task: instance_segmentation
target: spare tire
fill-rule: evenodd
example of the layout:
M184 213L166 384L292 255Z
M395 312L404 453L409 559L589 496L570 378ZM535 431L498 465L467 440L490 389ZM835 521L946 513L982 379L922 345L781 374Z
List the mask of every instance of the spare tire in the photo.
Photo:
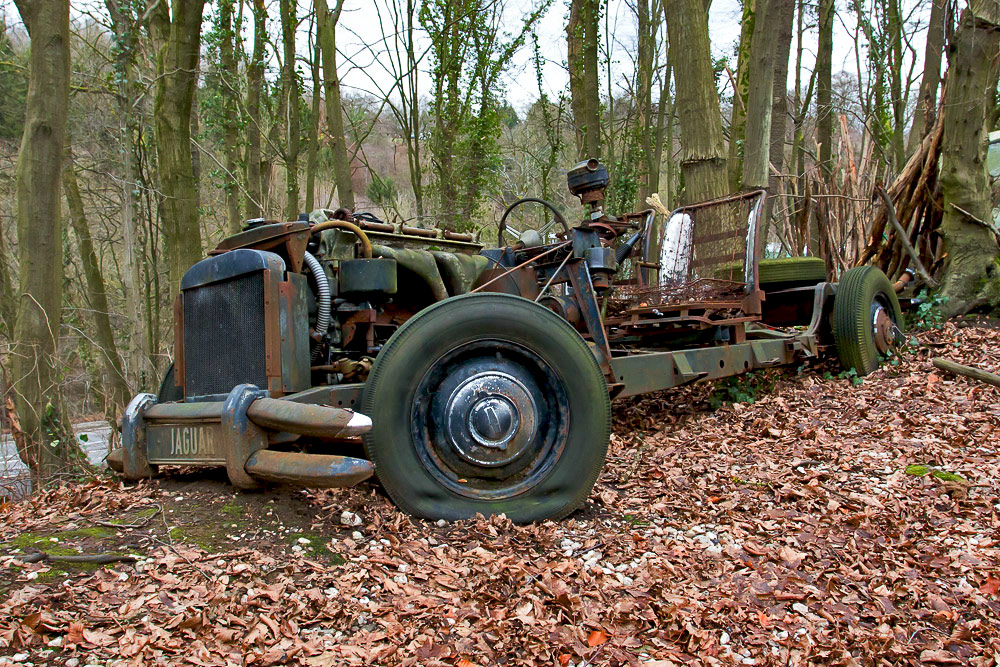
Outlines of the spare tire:
M827 273L825 261L821 258L807 256L760 260L759 268L759 284L784 283L818 283L826 280Z
M762 286L778 286L787 287L812 285L826 280L826 267L825 262L821 257L792 257L760 260L758 283ZM730 264L719 268L716 272L716 277L720 279L742 281L743 264Z

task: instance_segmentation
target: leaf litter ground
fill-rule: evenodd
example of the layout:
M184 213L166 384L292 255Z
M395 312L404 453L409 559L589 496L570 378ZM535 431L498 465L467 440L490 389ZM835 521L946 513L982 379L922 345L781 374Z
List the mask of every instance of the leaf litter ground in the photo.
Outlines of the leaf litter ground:
M608 462L585 508L563 521L519 527L500 517L450 523L417 521L397 511L374 484L333 491L274 490L236 495L220 474L177 469L150 483L127 485L110 478L61 487L0 510L0 664L125 665L179 664L200 665L573 665L1000 664L1000 482L997 478L1000 389L936 372L929 359L938 355L995 372L1000 371L1000 330L949 326L919 335L920 346L856 386L829 364L775 373L755 403L708 408L718 387L699 385L618 403ZM38 550L54 554L107 553L136 555L137 562L94 566L53 560L25 564L18 556Z

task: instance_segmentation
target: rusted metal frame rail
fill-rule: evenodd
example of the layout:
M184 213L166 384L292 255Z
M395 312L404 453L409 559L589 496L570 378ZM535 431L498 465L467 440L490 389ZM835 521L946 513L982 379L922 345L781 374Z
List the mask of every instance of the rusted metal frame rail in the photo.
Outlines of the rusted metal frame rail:
M742 343L673 351L645 352L612 358L611 365L617 382L625 386L619 396L628 396L671 388L701 380L711 380L732 376L751 370L792 363L815 346L810 333L769 340L755 340Z

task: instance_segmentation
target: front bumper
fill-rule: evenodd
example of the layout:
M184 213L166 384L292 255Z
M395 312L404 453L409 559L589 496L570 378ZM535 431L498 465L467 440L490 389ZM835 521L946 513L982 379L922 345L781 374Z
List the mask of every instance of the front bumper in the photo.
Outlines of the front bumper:
M245 489L258 488L263 481L275 481L313 487L339 487L352 486L370 477L374 471L372 462L358 458L271 450L268 443L288 435L339 439L359 436L371 430L371 419L351 410L270 398L266 392L252 385L238 385L222 402L158 403L153 394L138 394L127 406L122 423L122 447L109 453L107 464L130 480L154 476L160 464L225 466L232 485Z

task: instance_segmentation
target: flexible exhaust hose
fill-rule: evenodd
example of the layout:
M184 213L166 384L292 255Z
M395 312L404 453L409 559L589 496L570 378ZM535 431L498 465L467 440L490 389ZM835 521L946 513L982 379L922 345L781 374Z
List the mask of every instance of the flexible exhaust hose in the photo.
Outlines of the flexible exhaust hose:
M327 275L318 259L309 252L304 252L304 261L313 275L317 286L317 311L316 330L321 336L325 336L329 328L331 308L331 292ZM318 344L311 354L311 358L314 362L319 356L321 348Z

